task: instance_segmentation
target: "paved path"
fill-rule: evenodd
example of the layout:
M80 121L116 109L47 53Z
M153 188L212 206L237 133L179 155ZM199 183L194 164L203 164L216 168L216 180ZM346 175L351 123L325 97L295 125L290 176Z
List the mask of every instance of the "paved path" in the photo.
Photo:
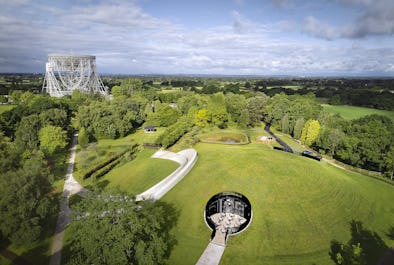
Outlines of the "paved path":
M264 129L265 131L273 137L274 137L277 142L283 147L283 151L291 153L295 153L294 152L290 146L288 145L281 139L272 132L271 132L270 128L270 124L266 124L266 125Z
M204 251L200 258L196 264L197 265L218 265L225 249L225 246L215 244L211 242L210 242L207 247Z
M64 231L66 227L70 222L69 218L70 210L68 204L68 200L71 195L76 194L83 196L86 194L87 190L80 185L73 177L72 173L73 173L74 164L76 152L76 147L78 136L78 134L75 134L73 139L70 158L67 170L66 179L64 185L62 196L62 200L60 206L60 210L57 222L56 227L55 233L52 245L51 256L50 260L49 265L61 265L61 253L63 245Z
M158 200L174 187L178 182L182 180L185 175L192 169L197 160L197 153L195 149L187 149L177 153L161 150L152 155L152 158L158 158L171 160L176 162L181 165L177 169L164 179L155 185L144 192L136 196L137 201L150 199L153 200Z

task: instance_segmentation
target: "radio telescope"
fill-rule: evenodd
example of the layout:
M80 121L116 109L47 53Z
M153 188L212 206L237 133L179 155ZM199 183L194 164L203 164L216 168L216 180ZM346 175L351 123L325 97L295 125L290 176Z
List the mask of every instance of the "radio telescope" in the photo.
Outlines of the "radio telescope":
M48 61L46 64L46 72L42 90L50 94L50 96L59 97L67 95L71 95L74 90L79 90L86 93L99 93L107 96L107 87L104 86L96 70L96 57L89 55L77 55L55 54L48 54Z

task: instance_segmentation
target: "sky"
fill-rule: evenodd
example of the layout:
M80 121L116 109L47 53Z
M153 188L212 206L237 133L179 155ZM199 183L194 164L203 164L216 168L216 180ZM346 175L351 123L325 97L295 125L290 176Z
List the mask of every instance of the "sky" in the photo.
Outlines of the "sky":
M306 76L394 76L394 0L315 0L311 1L291 0L110 0L103 1L89 0L0 0L0 72L19 72L44 73L48 54L53 53L96 55L98 73L105 74L196 74L231 75L259 75L270 76L283 75Z

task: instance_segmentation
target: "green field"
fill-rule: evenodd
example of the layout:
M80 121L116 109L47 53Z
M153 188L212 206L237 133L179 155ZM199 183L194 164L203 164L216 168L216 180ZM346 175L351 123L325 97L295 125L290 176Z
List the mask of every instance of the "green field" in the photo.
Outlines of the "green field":
M176 226L172 232L178 241L171 253L169 264L195 264L209 242L211 231L203 221L203 210L208 199L216 193L229 190L240 192L249 198L253 208L253 220L248 230L230 238L220 264L292 264L296 265L313 264L326 265L333 264L328 255L331 240L335 239L344 242L350 239L349 223L354 219L362 222L364 227L376 233L390 246L394 243L386 234L394 224L394 207L391 203L394 199L393 186L355 173L348 172L325 163L275 150L269 145L255 142L256 137L266 134L261 127L246 132L252 140L252 144L242 145L222 145L206 143L198 143L195 147L199 157L197 163L189 174L168 193L163 197L164 201L172 204L181 211ZM133 194L140 192L161 179L178 166L170 161L150 158L153 150L145 150L134 160L115 169L102 179L108 189L115 187Z
M394 121L394 111L391 111L375 109L362 107L348 106L340 106L336 105L322 104L323 109L324 109L332 113L337 113L347 120L357 119L368 115L376 114L386 116L390 118Z
M84 185L91 185L90 180L83 180L82 177L84 169L88 168L105 160L114 153L121 152L125 150L135 144L141 145L139 149L142 149L142 145L145 143L154 143L156 139L164 130L163 128L156 128L158 132L152 133L146 133L141 129L137 130L135 133L119 139L114 140L112 139L102 139L97 142L89 144L89 146L82 150L78 145L78 151L76 155L76 164L73 175L79 181Z
M350 238L349 229L349 222L353 219L362 221L365 227L376 232L391 245L394 243L384 236L394 219L394 206L389 204L394 198L393 186L359 175L343 171L328 164L274 150L264 145L253 144L241 146L216 145L201 143L196 146L199 155L199 159L193 170L172 190L162 200L175 204L181 211L175 233L178 243L171 255L169 264L195 264L209 242L210 232L203 220L203 211L205 204L211 196L221 191L232 190L242 193L248 197L252 204L254 218L248 230L229 239L221 264L331 264L328 254L331 239L346 241Z
M141 193L157 183L174 171L180 165L175 162L168 160L154 158L150 158L151 156L157 150L145 150L138 153L135 159L127 163L116 168L100 179L101 183L108 184L107 189L122 189L134 195Z
M6 105L0 104L0 114L6 111L10 110L16 106L14 105Z

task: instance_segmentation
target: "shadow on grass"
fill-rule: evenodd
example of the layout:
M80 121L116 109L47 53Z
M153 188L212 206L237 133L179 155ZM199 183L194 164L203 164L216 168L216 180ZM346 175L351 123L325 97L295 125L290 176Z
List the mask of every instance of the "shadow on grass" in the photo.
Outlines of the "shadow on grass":
M386 234L390 239L394 240L394 226L390 227L392 228L389 228L388 232Z
M154 203L159 207L162 207L164 211L163 219L164 221L160 231L163 236L164 242L168 243L167 244L167 248L165 253L165 257L168 259L173 249L177 244L178 243L175 237L171 234L171 230L177 225L179 216L180 214L180 210L176 209L172 204L164 202L158 201Z
M388 247L382 239L377 233L367 229L363 227L362 222L353 220L350 223L350 228L351 236L350 240L346 243L342 243L336 240L332 240L329 254L331 258L335 264L350 264L348 265L357 264L367 264L365 265L374 264L380 264L379 262L388 250Z

